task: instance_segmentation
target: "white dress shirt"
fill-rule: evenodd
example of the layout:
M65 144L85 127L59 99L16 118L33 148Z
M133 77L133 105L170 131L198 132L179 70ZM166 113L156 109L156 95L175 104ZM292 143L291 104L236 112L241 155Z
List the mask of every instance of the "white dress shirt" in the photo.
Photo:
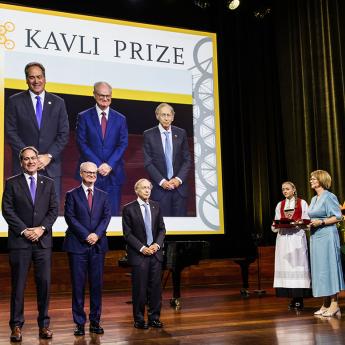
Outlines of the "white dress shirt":
M105 115L105 116L108 122L109 112L109 106L108 108L104 110L100 109L98 105L96 103L96 110L98 115L100 126L101 124L101 120L103 115L102 114L104 111Z
M42 113L43 111L44 102L45 96L45 91L44 91L40 94L38 95L34 93L30 90L29 91L31 98L35 113L36 113L36 107L37 101L36 96L40 96L42 107Z

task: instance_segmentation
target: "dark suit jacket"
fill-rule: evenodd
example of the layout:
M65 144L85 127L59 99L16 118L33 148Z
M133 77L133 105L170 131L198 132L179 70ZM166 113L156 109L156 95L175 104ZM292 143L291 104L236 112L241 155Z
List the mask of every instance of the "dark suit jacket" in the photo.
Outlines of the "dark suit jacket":
M79 167L81 162L90 161L98 166L105 162L112 167L112 171L106 178L108 185L122 185L125 178L124 162L123 157L128 144L128 132L126 118L118 112L110 108L109 111L106 133L103 141L99 118L95 106L80 113L78 116L76 131L76 137L81 157L79 162L77 174L78 179L80 178L79 173ZM99 175L98 179L104 178Z
M53 157L53 161L45 168L49 177L61 176L61 153L68 141L69 135L69 122L64 100L56 95L46 92L43 107L42 120L40 130L38 127L35 112L28 89L27 90L11 96L6 107L5 118L5 130L7 141L10 145L12 149L13 156L12 160L14 173L19 173L21 170L18 158L18 154L21 149L27 146L34 146L41 154L50 153Z
M52 247L52 227L58 215L58 208L53 180L45 176L37 175L37 187L35 200L35 204L33 204L29 188L26 180L24 174L20 174L9 178L6 182L2 202L2 213L8 225L9 232L8 237L8 248L13 249L27 248L33 243L20 234L27 228L39 226L44 226L46 230L39 240L43 248L48 248Z
M164 179L168 180L163 146L158 125L157 126L147 130L143 133L144 137L144 144L143 148L144 154L144 166L150 177L155 189L155 197L158 197L158 201L164 194L164 189L159 186L160 181ZM171 126L173 149L173 162L174 176L180 178L183 182L177 190L178 190L183 197L188 197L188 185L187 181L189 170L191 166L191 157L189 149L187 135L185 130L175 126Z
M130 265L139 265L142 260L143 260L144 256L140 251L141 248L146 245L147 241L144 220L141 212L139 202L136 200L124 206L122 214L122 220L123 232L127 247L128 261ZM150 206L152 223L153 241L158 244L161 248L155 255L158 260L162 262L163 260L163 245L166 229L165 231L165 226L158 203L151 200L149 201Z
M106 252L108 249L108 243L106 235L106 231L111 218L110 206L107 195L106 193L94 187L94 192L92 210L90 211L85 193L81 185L80 186L66 193L65 210L65 219L68 225L63 245L63 249L68 252L81 254L86 252L90 245L85 240L90 233L95 233L98 235L99 239L95 245L100 252Z

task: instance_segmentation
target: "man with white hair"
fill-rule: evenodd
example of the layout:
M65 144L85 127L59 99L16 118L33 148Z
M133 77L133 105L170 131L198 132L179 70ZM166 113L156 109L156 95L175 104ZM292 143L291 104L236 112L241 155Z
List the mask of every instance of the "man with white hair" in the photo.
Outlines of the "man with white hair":
M76 325L74 332L74 336L81 336L85 334L86 314L84 310L85 286L88 278L90 293L90 309L89 318L90 322L89 329L90 333L103 334L104 331L100 324L102 304L102 297L103 277L105 253L108 249L108 243L106 235L106 231L111 218L111 212L107 194L94 186L97 176L97 165L91 162L83 162L80 166L80 174L82 181L80 186L66 193L65 210L65 219L68 225L64 241L63 248L68 254L71 272L72 290L72 307L73 319Z
M123 231L127 246L128 261L132 268L132 292L133 306L134 328L145 329L149 327L162 328L164 324L160 321L161 301L161 274L163 257L163 253L162 249L166 230L159 204L155 201L149 200L152 188L151 182L146 179L140 179L136 183L134 188L137 195L137 199L124 206L122 216ZM149 305L148 312L148 324L144 320L145 306L147 300Z

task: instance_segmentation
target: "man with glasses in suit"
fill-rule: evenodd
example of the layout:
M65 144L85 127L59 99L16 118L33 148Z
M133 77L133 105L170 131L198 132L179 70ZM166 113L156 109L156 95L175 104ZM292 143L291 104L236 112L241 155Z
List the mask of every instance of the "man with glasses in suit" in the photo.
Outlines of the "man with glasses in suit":
M68 226L63 244L63 248L68 254L71 273L72 289L72 307L73 319L76 325L74 332L74 336L83 336L85 332L86 314L84 310L85 291L86 281L89 282L90 295L89 332L96 334L104 334L104 329L100 324L101 318L103 277L105 254L108 249L108 241L106 235L106 231L111 218L110 206L107 193L95 187L95 183L97 179L97 165L91 162L83 162L80 166L80 174L82 181L80 186L66 193L65 210L65 219Z
M124 158L124 154L128 144L128 133L126 117L110 107L112 96L112 87L105 81L95 82L93 94L96 105L78 114L76 130L76 139L80 154L80 162L89 161L95 163L98 169L99 174L96 184L98 188L108 193L111 206L111 210L112 216L118 216L120 212L120 207L122 188L125 179Z

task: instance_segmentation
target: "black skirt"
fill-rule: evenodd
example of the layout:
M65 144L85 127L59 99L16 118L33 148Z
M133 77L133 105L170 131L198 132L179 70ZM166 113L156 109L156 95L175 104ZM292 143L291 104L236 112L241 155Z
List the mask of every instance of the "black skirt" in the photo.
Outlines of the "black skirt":
M305 298L312 297L312 290L310 287L309 289L305 288L276 288L276 296L279 297L298 298L304 297Z

